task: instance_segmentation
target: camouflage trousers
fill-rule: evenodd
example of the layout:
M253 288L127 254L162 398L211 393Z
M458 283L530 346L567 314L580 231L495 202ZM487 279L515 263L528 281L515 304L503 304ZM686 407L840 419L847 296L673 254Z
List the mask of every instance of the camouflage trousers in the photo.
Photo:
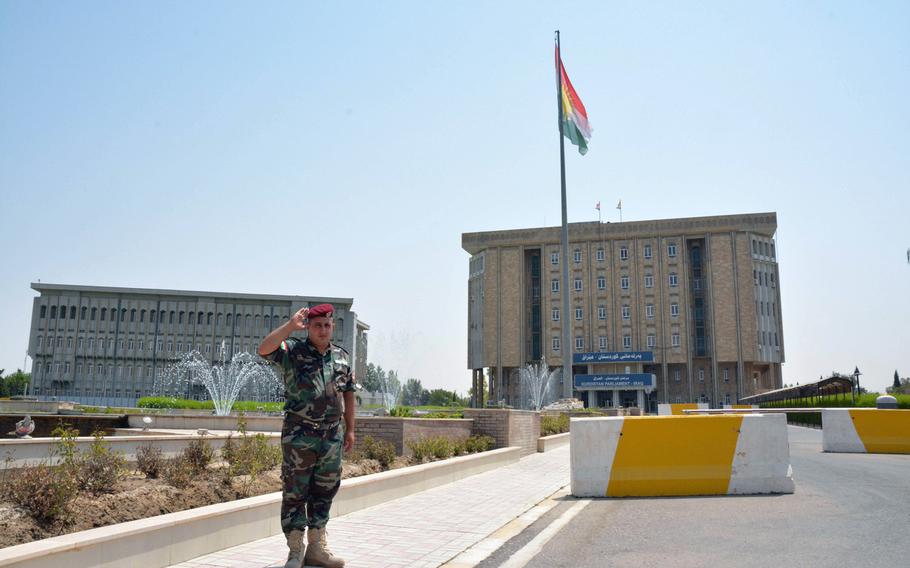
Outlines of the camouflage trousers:
M303 530L307 527L324 528L329 519L329 514L333 499L340 487L342 470L343 427L339 425L328 429L316 429L305 425L286 423L282 433L283 464L282 469L283 497L281 511L281 526L286 535L295 530Z

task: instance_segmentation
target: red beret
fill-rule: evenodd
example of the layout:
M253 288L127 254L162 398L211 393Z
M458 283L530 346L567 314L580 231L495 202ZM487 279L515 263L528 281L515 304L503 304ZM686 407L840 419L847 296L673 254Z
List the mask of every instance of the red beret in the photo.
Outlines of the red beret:
M325 303L309 308L308 319L312 319L318 317L330 317L333 315L334 309L331 304Z

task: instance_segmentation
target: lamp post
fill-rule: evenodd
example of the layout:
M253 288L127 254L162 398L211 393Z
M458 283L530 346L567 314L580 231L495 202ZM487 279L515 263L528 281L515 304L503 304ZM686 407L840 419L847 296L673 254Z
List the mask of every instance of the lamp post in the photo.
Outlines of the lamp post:
M855 386L857 397L861 394L859 382L859 378L862 373L859 370L856 366L853 374L854 382L854 388Z

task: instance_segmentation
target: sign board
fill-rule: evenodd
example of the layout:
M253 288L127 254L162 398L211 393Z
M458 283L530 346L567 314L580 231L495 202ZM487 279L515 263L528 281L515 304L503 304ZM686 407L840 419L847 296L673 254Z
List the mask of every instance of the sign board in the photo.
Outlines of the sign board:
M632 373L630 374L604 374L588 375L580 374L574 376L574 388L583 389L597 388L602 389L640 389L651 390L656 388L656 375L643 373Z
M601 352L575 353L573 356L573 364L579 364L604 363L623 363L650 362L654 362L653 352L648 351L642 352Z

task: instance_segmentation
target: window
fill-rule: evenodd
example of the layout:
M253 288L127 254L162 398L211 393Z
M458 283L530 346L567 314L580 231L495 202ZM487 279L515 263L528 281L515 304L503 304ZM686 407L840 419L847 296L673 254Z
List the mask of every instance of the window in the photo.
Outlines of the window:
M669 286L672 287L676 287L678 284L678 277L676 273L670 273L669 278Z
M181 326L184 322L185 311L180 311L178 315L178 324L181 324Z
M179 353L183 351L183 346L182 342L177 342L177 352Z
M150 323L155 323L156 321L156 313L158 313L154 310L151 310L149 313L149 319Z
M162 351L163 345L163 341L162 339L158 339L157 342L157 351Z
M76 319L76 306L71 306L70 309L70 319Z
M646 274L644 278L644 283L646 288L652 288L653 286L653 275L650 274Z
M643 250L643 255L645 259L651 259L652 257L652 248L650 244L645 244Z
M213 315L215 315L211 312L208 312L206 318L206 324L208 325L212 325ZM269 318L266 318L266 322L267 320ZM266 327L268 327L267 324Z
M624 335L623 338L623 347L627 349L631 348L632 344L632 340L631 335Z
M94 349L94 338L92 337L91 336L88 340L88 348L90 351Z
M198 312L197 317L197 325L202 325L204 321L204 313L202 312ZM256 319L258 325L259 318L258 320L258 315Z
M118 344L119 342L119 349L122 350L124 349L124 339L120 338Z
M107 308L102 308L101 310L100 317L100 321L104 321L106 320Z
M703 368L699 368L698 371L698 379L700 382L704 382L704 370Z
M64 366L64 373L68 375L70 372L70 363L68 362L66 362Z
M607 349L607 340L606 336L599 336L599 350L603 350Z
M622 319L626 320L630 319L630 306L625 305L627 306L622 306L621 309Z
M57 317L57 307L55 306L51 306L50 314L50 318L52 319L56 319Z
M771 287L775 287L776 286L775 281L775 275L773 271L773 269L769 274L770 279L770 283Z
M676 257L677 255L677 245L674 243L670 243L669 245L668 243L667 251L668 257Z
M175 310L174 312L173 310L169 312L168 323L170 324L174 324L175 316Z
M211 352L211 344L206 344L205 349L206 354L212 353Z
M42 305L41 307L40 305L40 318L46 318L47 312L47 306Z
M575 320L582 320L583 316L583 312L582 308L578 307L576 308L575 309Z
M678 317L679 315L679 304L677 303L671 303L670 310L670 315L673 317Z
M624 261L628 260L628 250L626 246L621 246L620 249L620 261Z
M646 316L649 320L654 318L654 305L652 304L647 304L646 307Z
M601 321L606 319L606 310L605 306L599 306L598 309L598 317Z
M167 346L167 350L168 352L172 352L173 350L173 341L168 341Z
M134 341L133 339L129 339L128 343L128 347L130 351L134 350Z
M121 322L125 322L126 320L127 310L126 308L122 308L121 310L120 319Z
M674 378L675 382L680 382L680 369L676 368L675 370L674 368Z
M551 291L554 292L559 292L559 280L557 279L552 279L551 282Z
M130 312L130 322L135 322L136 314L137 310L135 309L131 309Z
M775 247L774 243L771 243L771 257L774 258L776 257Z
M583 337L579 336L578 335L575 339L575 350L578 351L583 351L584 347L584 341Z
M779 347L778 334L779 333L775 331L774 334L774 343L775 347Z
M602 247L597 249L596 254L596 260L601 262L604 261L605 257L604 249Z
M582 254L580 249L575 249L574 252L574 257L573 259L576 264L580 263L582 258Z
M671 342L673 347L679 347L680 345L680 333L676 332L672 334L671 338Z
M36 343L37 341L37 347L40 348L41 348L43 343L43 339L42 336L37 336Z
M729 369L725 368L723 370L723 381L725 382L729 382Z
M724 398L724 404L726 405L730 405L731 403L731 397L730 393L725 393Z
M232 326L232 314L227 314L226 319L226 325L228 326Z
M551 252L550 256L551 264L551 265L556 266L558 265L559 261L559 253L557 252Z
M598 289L602 290L605 289L606 283L606 279L604 275L599 275L597 279L597 285Z
M552 350L555 351L559 351L560 349L560 340L558 336L554 336L552 339Z
M90 320L93 321L96 319L97 315L97 309L98 308L94 307L91 309L90 316Z
M753 275L754 285L757 286L759 285L759 279L757 270L753 269Z
M80 311L80 318L81 320L85 320L86 319L87 311L87 307L83 306Z
M66 347L68 351L69 350L72 349L73 345L73 338L71 337L67 337L66 343Z
M139 339L138 342L138 348L140 351L144 350L144 341L143 339Z
M574 289L577 293L582 291L582 282L581 278L575 278L574 281Z
M104 374L104 368L102 364L98 364L97 367L97 373L99 376L103 376Z
M61 336L57 336L56 339L56 347L58 348L62 348L63 344L63 337Z
M627 276L621 276L621 289L625 290L629 289L629 277Z
M559 321L560 319L560 312L559 308L555 307L553 307L551 311L551 315L552 321Z
M654 334L651 334L647 335L647 346L650 348L654 348L656 344L656 338Z
M752 251L754 255L758 254L757 245L757 241L753 240L752 243Z

